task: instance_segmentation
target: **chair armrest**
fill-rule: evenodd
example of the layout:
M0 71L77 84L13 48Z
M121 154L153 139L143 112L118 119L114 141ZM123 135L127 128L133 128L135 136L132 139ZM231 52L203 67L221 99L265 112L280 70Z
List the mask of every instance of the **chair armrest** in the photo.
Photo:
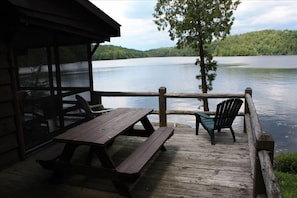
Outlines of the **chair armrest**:
M43 113L38 111L34 111L31 113L35 116L40 117L44 117Z
M210 119L211 117L203 112L196 112L195 114L201 117Z
M104 106L101 104L97 104L93 105L89 105L90 107L91 108L95 108L104 109Z
M102 109L104 110L100 110L96 111L92 110L92 113L96 114L100 114L108 112L114 109Z

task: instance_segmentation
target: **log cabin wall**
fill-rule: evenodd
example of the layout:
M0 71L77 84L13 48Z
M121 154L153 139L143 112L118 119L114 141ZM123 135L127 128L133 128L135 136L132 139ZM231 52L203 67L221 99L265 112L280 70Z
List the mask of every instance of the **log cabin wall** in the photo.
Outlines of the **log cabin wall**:
M3 40L0 40L0 102L0 156L0 170L12 164L13 163L22 159L21 150L21 146L19 134L20 134L21 127L18 127L18 108L15 87L15 81L13 69L12 64L10 57L10 53L7 46Z

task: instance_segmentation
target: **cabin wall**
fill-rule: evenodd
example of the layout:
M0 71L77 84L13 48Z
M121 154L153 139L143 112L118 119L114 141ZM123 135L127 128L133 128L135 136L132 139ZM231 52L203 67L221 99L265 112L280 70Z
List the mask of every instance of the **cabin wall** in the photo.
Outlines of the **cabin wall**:
M12 62L10 58L10 54L9 49L3 40L0 40L0 170L22 159L22 147L20 135L22 134L20 124L18 117L19 115L18 111L18 107L16 93L16 81L14 77L14 71Z

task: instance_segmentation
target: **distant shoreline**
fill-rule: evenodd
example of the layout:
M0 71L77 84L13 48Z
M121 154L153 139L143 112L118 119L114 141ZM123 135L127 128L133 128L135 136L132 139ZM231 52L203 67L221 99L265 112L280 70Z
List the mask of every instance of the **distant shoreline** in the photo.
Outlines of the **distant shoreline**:
M222 41L215 41L209 45L208 49L210 53L214 56L263 56L290 55L297 55L297 30L262 30L233 36L229 36ZM190 48L178 49L174 47L161 47L156 49L144 50L139 50L117 46L105 44L99 46L93 56L93 60L109 60L124 59L133 58L156 57L185 56L199 56L198 52Z

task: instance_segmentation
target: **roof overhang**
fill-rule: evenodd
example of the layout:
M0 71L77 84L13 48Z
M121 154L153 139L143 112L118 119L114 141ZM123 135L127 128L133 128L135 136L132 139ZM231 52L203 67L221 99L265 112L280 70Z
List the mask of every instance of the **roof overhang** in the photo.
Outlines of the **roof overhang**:
M119 24L98 8L87 0L8 0L4 1L0 1L1 21L4 20L7 27L1 34L9 37L14 46L26 47L33 46L46 46L56 44L68 44L91 43L100 43L105 41L109 41L111 37L116 37L120 36L120 24Z

